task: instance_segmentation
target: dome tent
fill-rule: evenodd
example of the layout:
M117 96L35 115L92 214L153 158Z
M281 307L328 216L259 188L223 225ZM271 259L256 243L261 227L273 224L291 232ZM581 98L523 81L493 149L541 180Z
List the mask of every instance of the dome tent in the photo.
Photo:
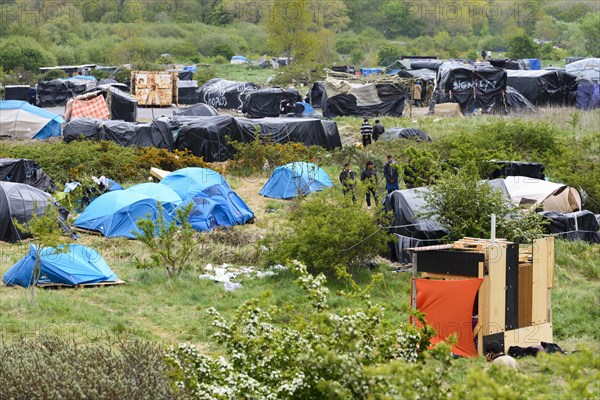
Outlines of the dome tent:
M223 177L212 169L191 167L181 169L171 173L162 180L160 184L168 186L176 192L184 201L179 207L184 207L191 202L194 202L194 207L189 218L190 222L195 229L201 231L206 231L218 226L232 226L246 223L253 218L254 214L241 198L231 189Z
M13 220L17 220L21 224L26 223L31 219L34 214L39 215L44 214L47 204L55 203L52 196L34 187L22 183L4 182L0 182L0 241L14 242L29 237L28 234L19 232L14 225Z
M161 204L166 211L171 212L181 204L182 200L180 196L172 189L164 184L147 182L135 185L126 189L128 191L135 192L152 198L161 203Z
M104 282L115 282L119 280L102 257L94 250L83 245L71 244L66 252L56 252L54 248L46 248L42 250L40 257L41 276L37 283L60 283L70 285L86 284ZM11 267L4 275L2 281L7 285L17 285L28 288L32 283L33 271L36 261L36 249L32 244L28 254Z
M61 126L64 120L61 116L35 106L23 101L13 100L0 101L0 136L3 136L15 139L45 139L54 136L61 136Z
M296 197L299 191L304 195L333 186L333 184L326 172L315 164L304 162L295 162L276 168L259 193L263 196L274 198L288 199Z

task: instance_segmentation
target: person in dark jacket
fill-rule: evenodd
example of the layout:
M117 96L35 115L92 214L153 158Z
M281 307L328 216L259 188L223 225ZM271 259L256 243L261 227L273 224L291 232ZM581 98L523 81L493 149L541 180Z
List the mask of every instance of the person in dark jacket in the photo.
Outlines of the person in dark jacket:
M363 147L367 148L365 147L373 142L372 141L373 128L370 124L368 118L365 118L361 126L360 131L361 131Z
M342 171L340 174L339 179L343 187L343 193L345 197L351 191L353 204L356 202L355 193L355 176L354 172L350 169L350 165L346 162Z
M373 127L373 141L375 141L376 142L379 138L385 131L385 130L384 126L380 123L380 120L375 120L375 124Z
M361 181L365 183L366 189L366 201L368 209L372 208L371 207L371 193L376 204L377 202L376 190L378 181L377 175L373 162L369 161L366 164L366 168L362 171L361 176Z
M396 190L399 190L399 184L398 180L399 178L399 174L397 169L395 165L396 164L391 155L387 155L387 162L384 168L384 175L386 182L386 188L388 194Z

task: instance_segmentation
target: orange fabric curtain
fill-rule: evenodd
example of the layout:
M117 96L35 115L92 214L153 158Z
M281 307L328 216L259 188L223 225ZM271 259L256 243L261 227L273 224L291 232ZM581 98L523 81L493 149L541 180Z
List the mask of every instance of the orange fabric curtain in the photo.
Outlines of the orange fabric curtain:
M452 351L459 356L474 357L478 355L474 343L472 320L472 313L475 297L483 280L484 279L442 280L415 279L417 293L416 308L425 314L425 321L436 330L437 334L432 340L432 344L439 343L456 332L458 336L458 341L453 347Z

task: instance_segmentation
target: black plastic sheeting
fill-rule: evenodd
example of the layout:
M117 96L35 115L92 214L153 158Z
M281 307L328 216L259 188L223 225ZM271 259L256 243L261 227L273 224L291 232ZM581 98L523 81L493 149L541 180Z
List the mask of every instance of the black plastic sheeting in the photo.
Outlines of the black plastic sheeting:
M406 92L399 84L376 84L376 88L381 104L365 106L359 106L354 95L347 93L339 94L329 99L325 90L323 93L321 104L323 111L323 115L327 118L332 118L338 116L387 116L398 117L402 116L405 100L407 96Z
M428 246L438 244L440 239L449 234L449 230L436 223L434 219L419 219L418 215L427 211L427 207L425 201L421 196L429 189L425 188L415 188L395 191L387 195L384 202L385 212L393 212L393 219L389 231L396 235L397 241L390 248L390 257L392 261L398 261L402 263L408 263L412 262L412 253L406 250L407 248Z
M437 72L431 69L419 69L417 70L401 70L397 73L400 77L409 78L415 78L420 79L424 81L433 82L435 81L437 76Z
M46 81L39 81L37 85L37 105L40 107L53 107L66 105L67 100L71 98L84 93L87 89L87 84L73 81L63 81L56 79L58 80Z
M508 113L517 113L528 112L532 113L536 111L536 107L524 96L518 91L514 88L510 86L506 87L505 95L506 105Z
M178 83L178 104L195 104L199 102L199 98L198 87L197 81L189 80L180 80Z
M171 130L176 133L175 148L181 150L189 149L196 156L202 157L206 162L224 161L232 158L233 148L227 142L235 135L237 128L234 117L223 115L223 116L203 117L174 117L169 119Z
M0 158L0 181L26 184L40 190L50 192L56 190L56 186L50 177L44 172L39 163L33 160L23 159L16 159Z
M561 69L554 69L552 70L516 71L507 71L507 85L513 87L532 103L537 106L544 106L548 105L557 106L566 106L573 105L577 88L576 78Z
M135 122L137 119L137 100L127 92L119 89L120 86L110 86L106 89L109 102L108 102L111 119L116 120L122 120L128 122Z
M410 60L411 69L414 70L424 69L428 69L433 70L437 72L442 64L446 61L442 60L437 60L434 59L430 60Z
M29 222L33 215L44 215L47 204L55 203L49 194L34 187L24 184L8 182L0 182L0 241L15 242L32 236L19 230L14 226L13 219L22 224Z
M511 176L522 176L536 179L545 180L545 167L543 164L536 162L501 161L494 161L493 163L496 168L489 174L489 179L505 178Z
M415 128L405 128L393 127L388 129L381 135L380 140L408 139L414 139L417 141L423 141L430 142L433 140L426 133L419 129Z
M63 130L63 138L65 142L70 142L81 138L89 140L105 140L112 141L122 146L132 146L164 148L171 151L175 148L174 141L169 125L166 121L158 120L143 124L121 121L106 121L89 118L77 118L66 124Z
M295 103L302 100L298 91L294 89L269 88L248 92L242 96L243 103L242 112L246 114L251 118L279 117L282 112L282 104Z
M600 243L600 226L596 216L590 211L585 210L572 213L544 212L538 213L550 223L545 227L551 234L556 234L559 238L571 241L576 241L580 240L590 243Z
M526 62L523 60L501 59L488 59L487 61L493 66L499 68L510 70L528 70Z
M202 103L198 103L191 106L187 108L174 110L173 113L174 116L219 116L218 112L214 108L207 104Z
M181 81L191 81L193 78L193 71L185 70L177 70L178 76L178 80Z
M27 85L6 85L4 95L5 100L13 100L28 101L28 96L27 94L30 87Z
M304 101L312 106L316 108L320 108L323 94L324 90L324 85L323 81L318 81L313 84L309 93L305 97Z
M240 82L230 81L218 78L215 78L208 81L198 89L199 97L199 102L207 104L217 109L241 109L243 103L242 100L242 96L245 92L261 89L257 84L250 82Z
M443 92L448 100L460 104L462 114L471 114L476 108L480 109L485 113L503 113L506 111L504 101L503 92L505 91L507 83L507 71L487 65L480 65L472 66L463 65L461 66L452 66L441 71L438 86Z

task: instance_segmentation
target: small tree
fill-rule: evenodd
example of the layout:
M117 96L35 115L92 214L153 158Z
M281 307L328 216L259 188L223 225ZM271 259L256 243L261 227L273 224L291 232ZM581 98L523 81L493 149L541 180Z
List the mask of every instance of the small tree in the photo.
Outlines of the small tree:
M35 212L29 222L23 223L19 223L15 218L13 221L15 228L22 232L27 232L31 235L36 257L31 280L31 303L35 305L35 288L41 276L41 255L51 248L54 248L54 254L66 251L68 247L60 246L67 243L68 239L62 235L62 230L59 224L59 216L57 208L53 203L47 204L44 214L39 215ZM38 210L37 202L33 207Z
M150 217L138 220L137 225L141 232L134 232L136 238L149 248L151 261L150 263L139 263L143 267L159 267L163 266L166 270L169 278L180 275L182 271L190 267L189 261L192 255L196 243L195 238L195 231L189 221L189 217L195 204L191 202L184 207L177 209L175 218L167 223L162 208L159 202L156 222Z
M525 34L515 36L509 40L507 56L514 59L532 58L536 58L538 55L538 48L531 38Z

